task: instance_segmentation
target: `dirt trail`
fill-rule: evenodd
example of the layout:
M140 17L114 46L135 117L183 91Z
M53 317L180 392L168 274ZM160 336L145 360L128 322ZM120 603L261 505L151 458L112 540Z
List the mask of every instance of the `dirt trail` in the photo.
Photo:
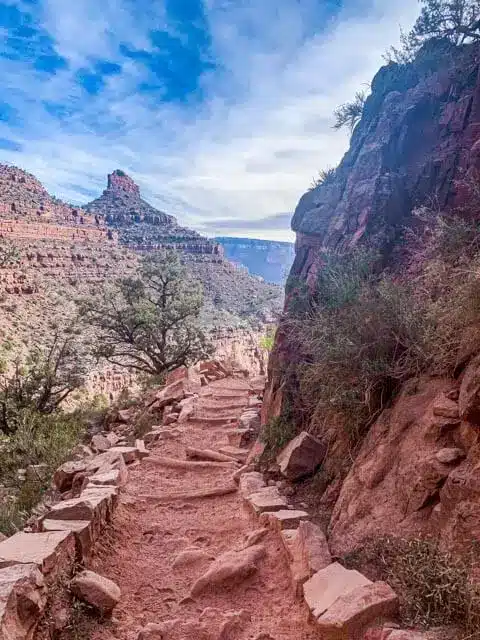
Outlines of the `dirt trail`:
M103 623L89 633L90 640L136 640L143 626L178 619L182 622L167 636L169 640L307 640L319 637L307 620L307 612L293 596L287 563L277 536L270 532L262 542L268 551L266 557L259 562L259 571L252 576L231 586L206 591L194 599L190 597L191 586L207 569L212 559L228 551L240 548L248 534L260 527L242 503L239 493L193 500L181 499L161 504L147 497L169 493L187 493L226 485L231 481L232 469L220 465L192 470L165 467L154 462L155 457L167 457L185 460L186 447L206 448L216 450L227 443L225 432L248 404L249 382L228 377L201 389L193 418L181 428L181 437L158 443L141 465L132 469L115 520L113 542L93 563L93 568L117 582L122 590L122 599L111 620ZM180 566L172 566L180 553L189 549L198 549L205 552L192 554L194 561ZM163 636L159 632L143 635L146 640L160 640ZM224 617L234 612L239 615Z

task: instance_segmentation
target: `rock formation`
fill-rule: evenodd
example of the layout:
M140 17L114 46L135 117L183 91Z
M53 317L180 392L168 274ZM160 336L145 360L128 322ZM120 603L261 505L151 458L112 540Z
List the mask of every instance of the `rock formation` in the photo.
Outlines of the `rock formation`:
M287 286L287 297L293 295L298 282L306 284L305 290L313 293L325 250L344 254L366 240L380 251L385 266L394 271L400 262L397 242L415 206L434 203L439 210L466 209L478 216L474 183L478 178L480 142L480 86L479 45L458 46L433 40L422 49L414 62L402 65L391 63L381 69L374 78L361 120L354 130L350 147L333 176L304 195L295 210L292 226L297 235L296 255ZM324 424L317 436L328 443L326 480L316 501L329 525L329 541L336 556L356 549L368 536L394 535L413 536L433 534L440 539L442 548L462 553L479 537L480 505L478 498L478 455L477 398L478 360L474 359L468 369L458 369L459 379L421 379L404 386L395 400L374 422L360 448L351 452L336 424ZM269 383L262 415L264 423L283 412L287 403L295 409L296 397L290 386L296 356L281 326L269 365ZM310 415L298 414L297 432L309 423ZM478 352L480 344L475 344L462 366Z

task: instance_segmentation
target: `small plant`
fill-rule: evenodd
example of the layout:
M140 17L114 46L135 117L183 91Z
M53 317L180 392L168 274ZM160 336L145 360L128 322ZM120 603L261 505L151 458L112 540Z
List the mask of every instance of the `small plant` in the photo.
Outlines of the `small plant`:
M335 182L336 174L336 168L330 167L319 171L318 177L313 179L309 190L313 190L322 185L326 185L331 184Z
M404 539L388 536L366 541L363 546L347 556L344 560L347 567L360 569L369 572L373 579L387 581L399 595L401 602L402 618L406 624L429 626L460 624L467 634L477 632L480 626L480 587L472 578L472 570L474 566L474 558L460 558L440 550L437 541L425 539Z
M274 342L275 344L276 327L270 327L265 334L260 340L260 347L265 350L269 353L273 350Z
M336 108L334 112L335 121L333 128L337 130L347 127L351 134L362 117L367 95L363 90L356 93L353 101L345 103Z
M264 426L260 435L261 441L266 445L265 450L267 453L269 458L272 458L294 438L296 433L294 422L282 416L281 417L271 418L268 423Z

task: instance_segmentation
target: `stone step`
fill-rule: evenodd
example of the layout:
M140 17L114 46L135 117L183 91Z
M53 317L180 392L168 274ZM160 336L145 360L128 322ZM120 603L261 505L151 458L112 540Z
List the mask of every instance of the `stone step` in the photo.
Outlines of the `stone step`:
M188 420L188 424L194 426L210 426L214 427L225 426L225 427L229 426L231 427L237 424L238 418L234 416L226 417L199 417L193 416Z

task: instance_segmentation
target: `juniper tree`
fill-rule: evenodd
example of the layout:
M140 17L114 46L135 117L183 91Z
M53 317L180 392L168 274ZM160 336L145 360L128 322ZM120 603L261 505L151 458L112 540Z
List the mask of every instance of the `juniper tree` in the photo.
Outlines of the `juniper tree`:
M143 374L160 375L170 370L196 361L208 355L211 349L198 319L203 306L203 291L199 282L194 281L181 263L177 253L171 250L163 250L146 256L142 261L136 276L120 279L94 297L83 301L81 306L86 320L95 330L97 344L96 355L113 364L129 368Z

